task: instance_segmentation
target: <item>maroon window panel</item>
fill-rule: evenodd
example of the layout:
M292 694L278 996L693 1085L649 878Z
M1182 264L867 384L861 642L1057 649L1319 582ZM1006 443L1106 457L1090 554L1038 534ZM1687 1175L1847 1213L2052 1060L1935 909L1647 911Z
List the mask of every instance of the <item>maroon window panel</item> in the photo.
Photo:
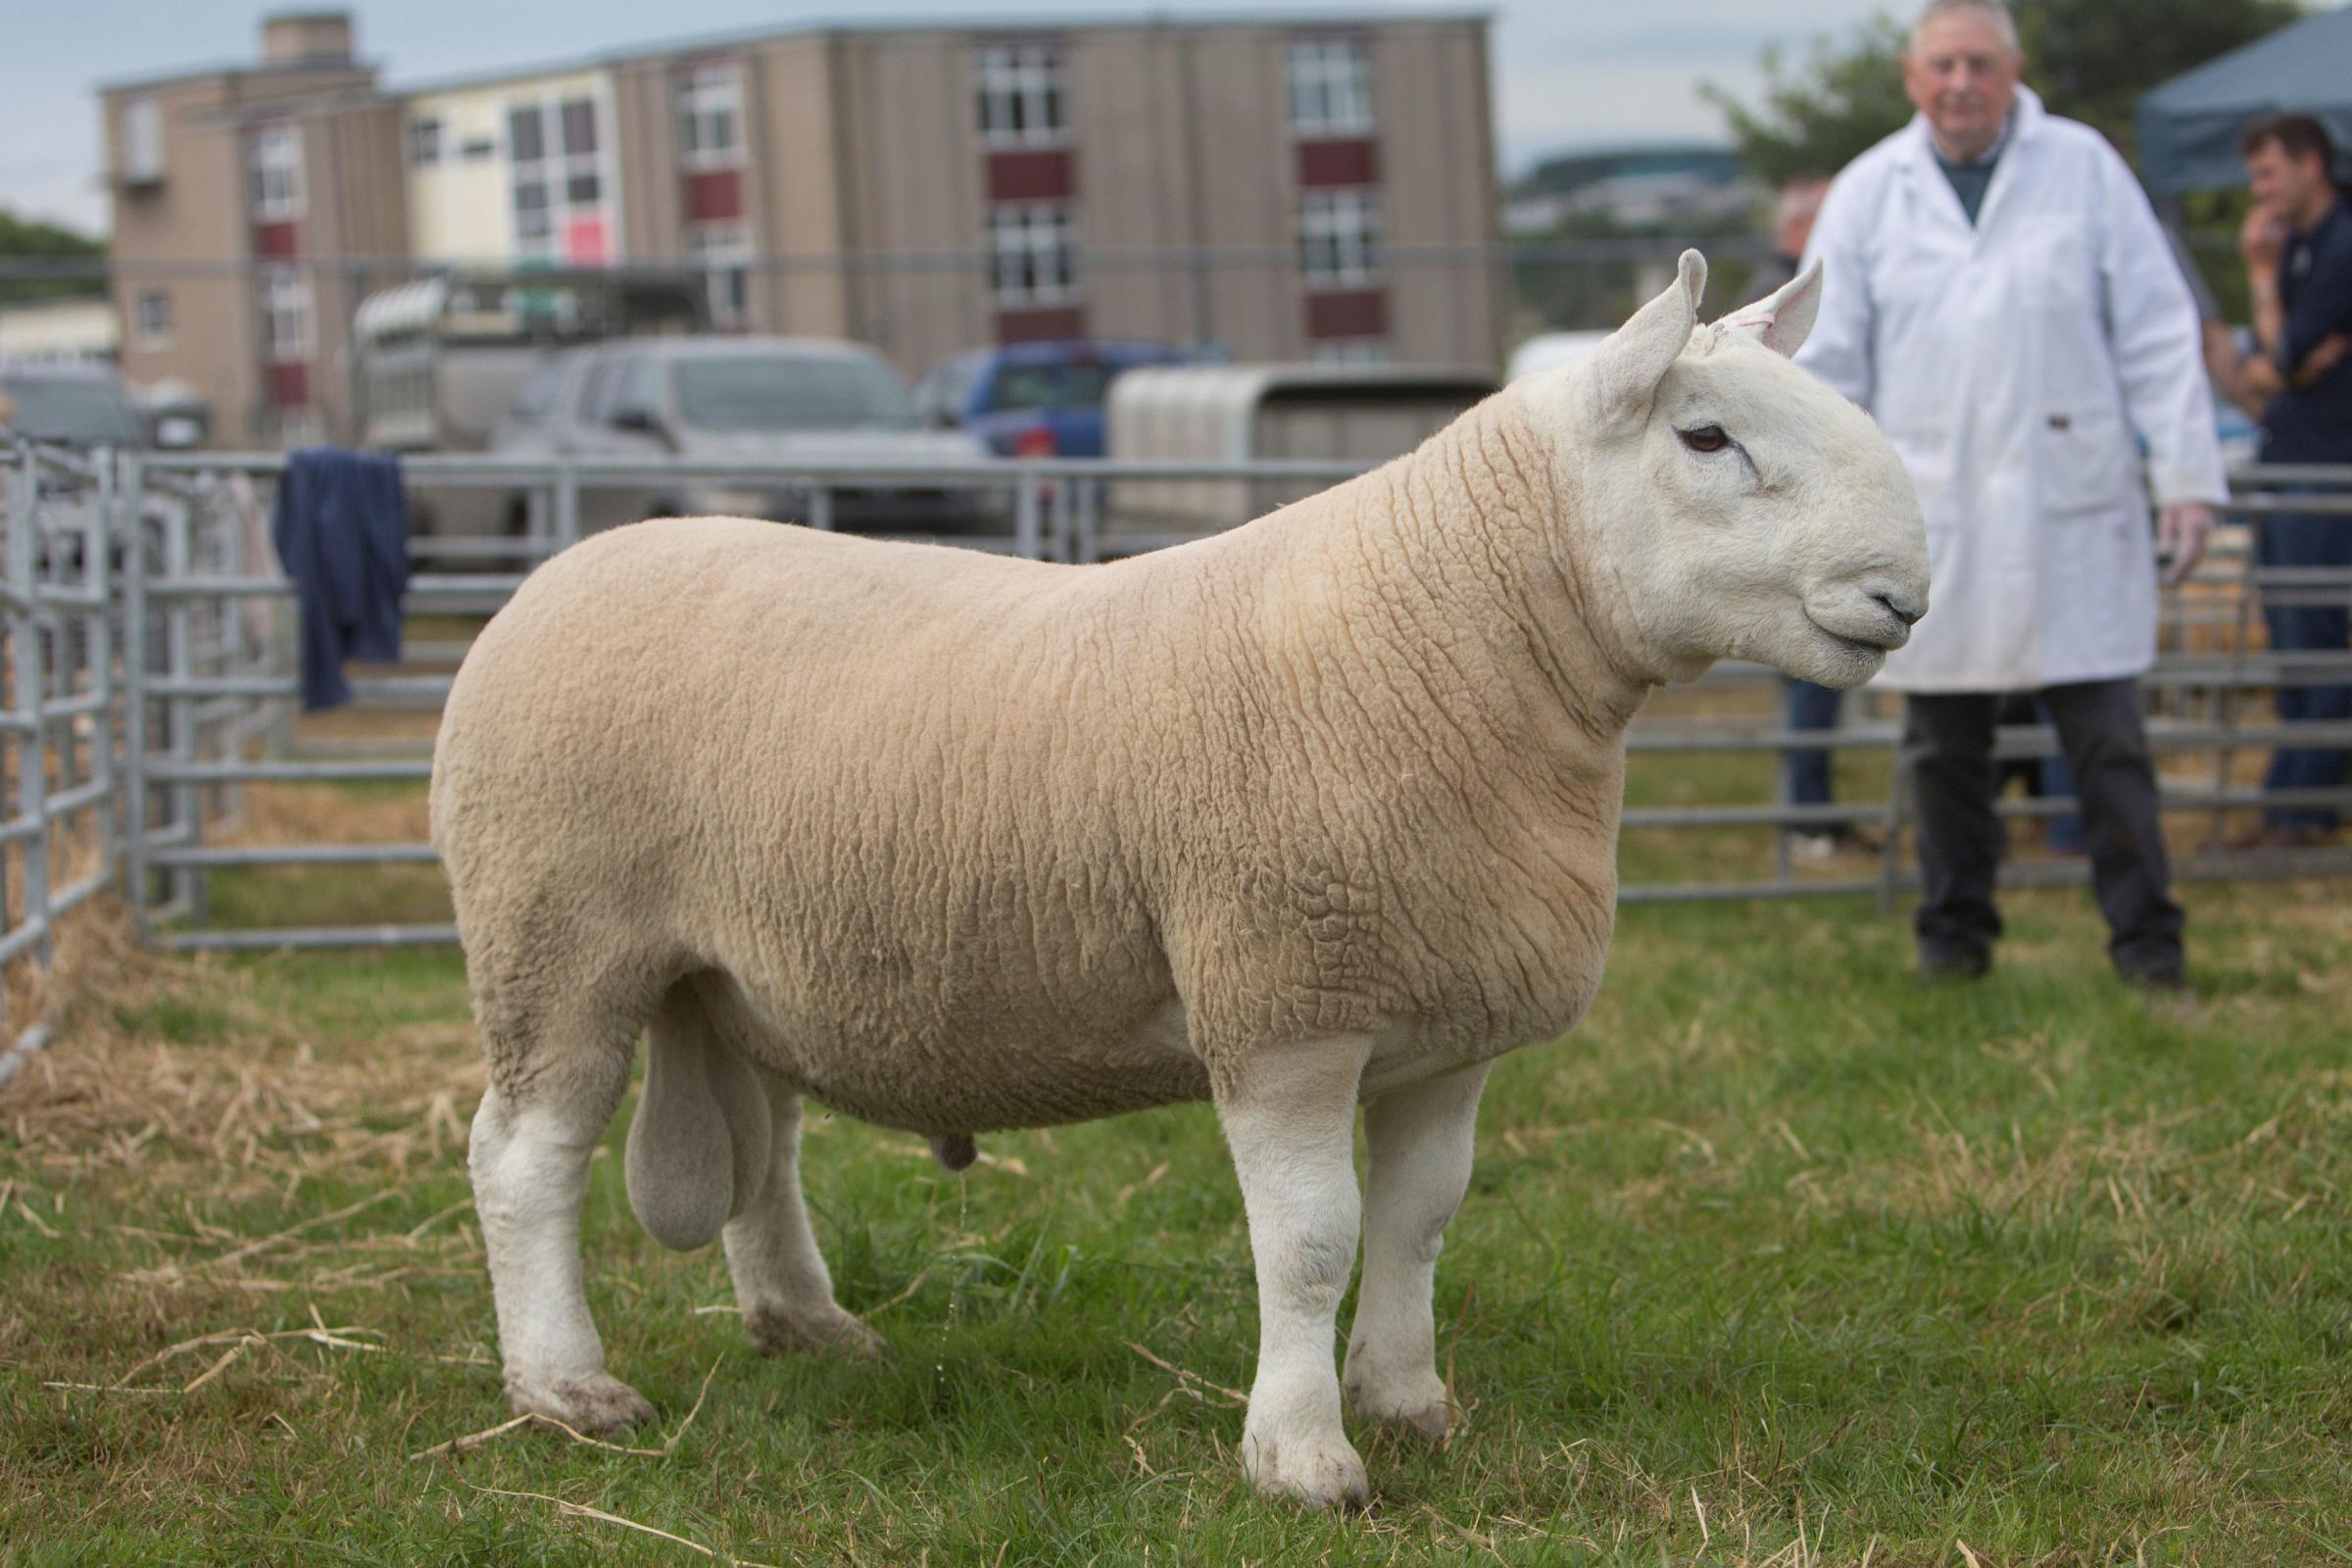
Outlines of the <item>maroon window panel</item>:
M1307 336L1315 340L1366 338L1386 335L1387 327L1385 292L1379 289L1359 289L1314 293L1307 296Z
M269 399L271 406L280 409L304 406L310 402L307 363L301 362L272 363L269 368Z
M253 228L254 253L258 258L266 260L291 260L299 254L298 222L289 220L258 223Z
M1000 344L1006 344L1082 337L1086 335L1086 316L1083 306L1063 306L1000 310L997 317L997 337Z
M986 163L987 199L992 202L1040 201L1065 200L1075 194L1074 162L1067 149L1042 150L988 153Z
M1347 187L1376 184L1379 179L1379 163L1376 144L1366 137L1301 141L1297 146L1298 183L1305 188Z
M691 172L686 177L685 203L687 221L694 222L733 220L743 216L744 208L741 171L728 169Z

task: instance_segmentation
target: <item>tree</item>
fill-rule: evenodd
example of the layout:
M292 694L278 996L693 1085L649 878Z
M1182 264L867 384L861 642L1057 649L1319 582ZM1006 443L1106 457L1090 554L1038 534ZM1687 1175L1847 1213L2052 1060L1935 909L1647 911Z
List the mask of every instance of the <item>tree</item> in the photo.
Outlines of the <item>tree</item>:
M1744 162L1759 180L1774 187L1804 173L1832 173L1907 122L1913 111L1903 91L1898 62L1908 34L1902 26L1884 15L1863 25L1843 49L1819 41L1801 69L1791 70L1779 47L1767 48L1763 61L1767 82L1762 109L1749 109L1714 82L1702 85L1701 94L1724 112Z
M102 277L10 275L11 261L87 260L102 261L107 253L105 244L49 222L20 218L0 209L0 303L102 293L105 285Z
M2013 7L2026 56L2026 77L2054 112L2092 123L2131 158L2135 152L2132 119L2137 99L2145 90L2303 16L2296 0L2024 0ZM1832 172L1909 120L1913 111L1900 85L1899 61L1909 27L1882 14L1843 44L1818 43L1801 68L1791 69L1777 49L1764 56L1767 84L1762 107L1752 109L1712 83L1701 90L1725 115L1744 160L1756 177L1774 185L1804 172Z
M2307 13L2295 0L2042 0L2018 7L2021 39L2028 57L2028 78L2055 111L2098 127L2129 158L2136 159L2134 117L2138 97L2150 89L2301 18Z

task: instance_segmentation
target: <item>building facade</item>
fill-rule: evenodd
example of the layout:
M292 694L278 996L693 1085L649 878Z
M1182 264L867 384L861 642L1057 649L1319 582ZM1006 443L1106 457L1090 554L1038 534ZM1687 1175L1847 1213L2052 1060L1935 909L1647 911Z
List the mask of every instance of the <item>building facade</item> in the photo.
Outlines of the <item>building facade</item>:
M1493 366L1506 322L1484 16L1092 24L1031 27L893 25L771 32L391 92L352 57L349 20L325 13L266 22L262 65L104 89L121 263L118 289L129 373L191 379L214 400L220 440L349 432L347 321L360 294L434 268L617 267L689 270L701 277L716 329L852 337L875 345L910 376L951 351L991 343L1096 334L1219 346L1238 359L1372 358Z
M398 168L401 105L376 89L373 71L353 61L349 21L339 14L304 14L266 21L260 63L109 87L102 99L113 213L111 260L117 308L122 321L121 363L134 381L184 380L210 408L218 440L275 443L321 437L349 423L350 401L337 368L346 362L348 322L366 282L335 265L343 258L407 255L406 205Z

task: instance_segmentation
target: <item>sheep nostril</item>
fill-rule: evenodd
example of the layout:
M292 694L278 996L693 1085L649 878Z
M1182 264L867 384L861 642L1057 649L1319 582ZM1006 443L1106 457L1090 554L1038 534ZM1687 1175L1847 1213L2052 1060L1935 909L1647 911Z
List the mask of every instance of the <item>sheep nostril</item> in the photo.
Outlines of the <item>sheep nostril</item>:
M1882 593L1872 596L1907 627L1915 624L1922 616L1923 611L1908 601L1899 601L1889 595Z

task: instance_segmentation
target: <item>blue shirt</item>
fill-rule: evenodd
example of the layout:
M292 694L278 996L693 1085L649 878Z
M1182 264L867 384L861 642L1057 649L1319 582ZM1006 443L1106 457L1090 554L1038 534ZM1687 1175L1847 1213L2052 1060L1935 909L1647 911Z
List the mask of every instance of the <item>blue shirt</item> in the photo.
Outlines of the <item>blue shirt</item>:
M2275 352L2278 368L2287 377L2330 334L2352 332L2352 212L2340 198L2309 233L2290 233L2280 255L2278 284L2285 320ZM2282 463L2352 463L2352 360L2347 360L2308 388L2284 390L2270 403L2264 414L2263 461Z
M1975 163L1959 164L1946 160L1938 149L1935 153L1936 161L1951 185L1971 225L1975 225L1998 161L2000 149L1996 147L1989 155Z
M1985 153L1972 162L1959 163L1946 159L1940 146L1931 134L1930 147L1936 162L1950 183L1971 226L1975 226L1987 190L2015 123L2016 112L2013 108L1994 143Z

